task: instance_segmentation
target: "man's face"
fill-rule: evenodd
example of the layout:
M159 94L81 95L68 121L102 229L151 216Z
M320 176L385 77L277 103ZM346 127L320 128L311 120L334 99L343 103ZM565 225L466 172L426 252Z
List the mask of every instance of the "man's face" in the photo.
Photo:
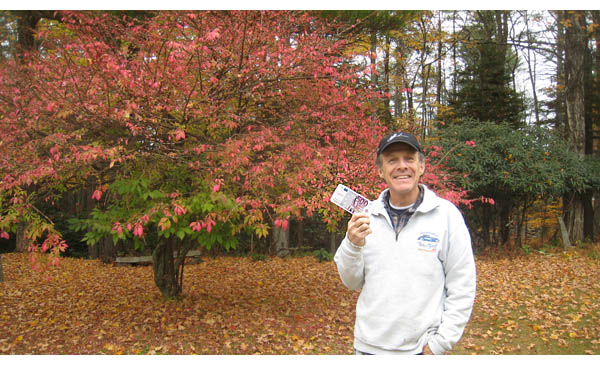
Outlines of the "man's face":
M416 198L418 191L418 184L420 176L424 173L425 165L419 161L418 152L408 145L403 143L396 143L384 150L381 155L382 166L379 169L379 176L384 179L393 196L404 199L409 199Z

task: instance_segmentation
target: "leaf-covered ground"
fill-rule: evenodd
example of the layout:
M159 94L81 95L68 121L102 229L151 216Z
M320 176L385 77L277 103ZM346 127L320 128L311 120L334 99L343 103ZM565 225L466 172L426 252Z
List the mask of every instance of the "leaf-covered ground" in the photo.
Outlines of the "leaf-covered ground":
M320 263L311 257L254 261L248 258L230 257L205 258L203 263L185 266L184 297L179 301L163 301L153 281L151 266L130 267L107 265L95 260L64 259L50 282L31 270L27 254L4 254L3 259L5 281L0 284L0 354L334 354L349 354L352 350L354 306L358 294L343 288L333 262ZM477 257L478 291L472 319L453 354L600 354L600 282L600 262L580 251L546 255L537 253L509 258L495 257Z

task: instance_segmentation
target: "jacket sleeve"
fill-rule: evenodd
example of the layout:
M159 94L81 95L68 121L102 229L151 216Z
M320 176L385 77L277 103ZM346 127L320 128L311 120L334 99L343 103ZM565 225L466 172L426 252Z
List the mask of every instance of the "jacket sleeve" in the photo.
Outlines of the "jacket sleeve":
M334 260L337 266L338 272L343 283L347 287L352 290L357 290L363 287L364 279L364 264L362 252L362 248L351 243L346 235L338 249L335 255Z
M444 310L441 323L436 333L429 341L429 346L434 354L440 354L450 350L460 339L471 314L476 292L476 269L471 244L470 235L460 212L456 208L454 219L450 219L450 230L448 240L448 249L443 263L446 279L445 286L446 296L444 302Z

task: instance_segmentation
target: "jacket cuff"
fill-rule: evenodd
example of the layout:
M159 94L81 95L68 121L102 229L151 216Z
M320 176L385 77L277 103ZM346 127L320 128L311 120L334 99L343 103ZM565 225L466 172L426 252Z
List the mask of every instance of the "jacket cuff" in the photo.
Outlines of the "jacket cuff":
M348 239L347 235L346 235L341 244L343 251L347 254L353 257L360 257L362 253L362 246L359 246L354 244Z
M360 252L362 250L363 246L360 246L356 245L353 243L346 237L346 240L351 248L358 252Z
M434 334L436 335L432 336L428 342L429 347L433 353L435 355L439 355L443 354L446 350L439 343L437 337L440 335Z

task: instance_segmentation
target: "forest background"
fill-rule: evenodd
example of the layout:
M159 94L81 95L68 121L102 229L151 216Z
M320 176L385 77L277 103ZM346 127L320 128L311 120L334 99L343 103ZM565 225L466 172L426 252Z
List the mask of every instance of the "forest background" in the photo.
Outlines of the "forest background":
M51 277L60 256L118 262L120 257L151 256L154 282L164 298L181 297L186 256L199 251L201 256L249 256L255 263L276 256L314 256L320 261L330 261L344 234L348 215L328 201L338 182L374 200L383 187L375 173L375 145L390 130L408 130L418 135L427 152L427 170L422 182L461 208L471 232L476 255L493 250L508 255L580 247L596 262L600 257L596 240L600 226L597 199L600 177L598 134L600 51L600 11L490 11L59 11L0 11L0 64L0 252L29 252L33 268Z

